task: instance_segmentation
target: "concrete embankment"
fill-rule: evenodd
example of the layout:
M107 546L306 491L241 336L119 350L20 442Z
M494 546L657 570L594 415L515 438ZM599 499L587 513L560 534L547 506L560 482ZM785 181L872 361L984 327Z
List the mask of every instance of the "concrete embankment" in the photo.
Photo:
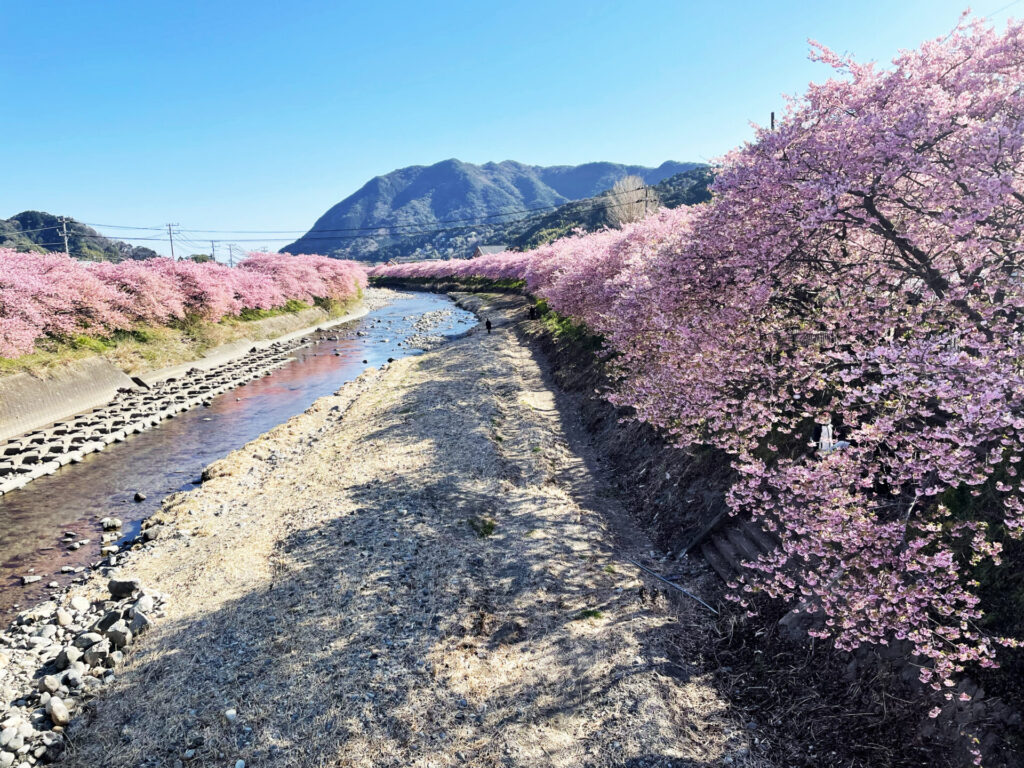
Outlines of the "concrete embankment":
M370 310L364 305L339 318L329 319L323 310L306 310L304 318L270 318L279 327L289 328L285 321L320 319L319 323L302 327L271 340L239 341L213 350L202 359L130 377L100 357L74 363L41 380L24 373L0 379L0 440L7 440L0 444L0 495L22 487L32 480L57 471L63 465L81 460L84 456L150 428L166 418L199 405L245 381L266 375L287 361L290 355L311 333L360 318ZM265 333L270 329L261 326L256 332Z
M53 367L37 374L25 372L0 377L0 442L107 403L122 389L136 389L140 382L148 387L174 377L179 377L194 369L209 370L248 354L253 349L266 349L273 343L289 342L320 329L356 319L366 314L368 309L363 305L339 318L332 318L324 309L312 308L293 314L267 318L246 324L246 338L216 347L197 359L154 370L132 370L130 375L101 355Z
M0 378L0 440L5 440L75 413L90 409L109 401L119 390L136 386L130 377L104 358L96 357L70 363L53 372L49 378L41 379L25 372Z

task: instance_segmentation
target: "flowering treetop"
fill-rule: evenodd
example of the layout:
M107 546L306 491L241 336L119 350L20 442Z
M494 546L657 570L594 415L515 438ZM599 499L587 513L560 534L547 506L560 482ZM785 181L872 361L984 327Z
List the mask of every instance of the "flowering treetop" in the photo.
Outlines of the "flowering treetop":
M713 445L732 455L738 478L727 495L734 512L755 516L783 540L778 552L758 563L743 587L795 601L823 617L815 633L833 638L841 649L905 638L928 660L921 678L944 690L967 663L993 664L995 642L976 627L981 614L972 571L984 559L999 561L1000 538L1024 532L1024 372L1021 359L1024 300L1024 26L1011 22L1003 32L965 21L948 36L899 55L890 68L862 65L816 45L813 57L833 68L835 76L791 100L781 124L721 159L710 204L656 214L620 231L570 237L531 252L465 262L385 267L379 274L512 276L526 280L529 290L602 335L613 352L617 385L610 397L684 446ZM844 445L840 450L817 451L824 426Z

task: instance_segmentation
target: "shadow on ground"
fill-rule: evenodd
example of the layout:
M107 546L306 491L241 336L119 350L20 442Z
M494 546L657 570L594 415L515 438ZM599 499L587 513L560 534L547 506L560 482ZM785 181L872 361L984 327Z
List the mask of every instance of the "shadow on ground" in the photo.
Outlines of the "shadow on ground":
M497 333L460 340L439 353L404 362L409 376L377 395L380 402L355 410L316 448L327 468L306 468L292 495L268 489L263 503L291 505L273 556L275 575L240 598L158 627L133 658L113 688L77 719L67 764L85 766L231 765L243 758L248 766L628 766L632 768L763 765L748 752L748 739L708 680L697 655L709 623L697 611L670 603L621 562L621 546L642 544L636 532L623 534L613 498L601 494L600 466L575 454L564 434L574 415L531 406L529 394L542 387L534 361L516 351L511 337ZM216 585L195 585L200 596Z

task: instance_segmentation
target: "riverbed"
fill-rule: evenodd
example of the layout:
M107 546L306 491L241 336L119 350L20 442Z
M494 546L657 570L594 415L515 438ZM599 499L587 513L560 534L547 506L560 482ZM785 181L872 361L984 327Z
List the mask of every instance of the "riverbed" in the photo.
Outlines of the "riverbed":
M456 336L476 324L476 318L442 295L397 293L394 302L359 319L317 334L313 343L296 350L293 359L267 376L214 397L208 407L196 408L126 440L0 498L0 622L8 619L17 608L45 598L52 581L62 585L77 575L60 569L82 568L100 558L100 518L111 516L124 520L123 537L134 536L141 521L154 512L169 493L194 487L204 467L299 413L318 399L357 377L365 369L420 352L447 337ZM42 575L42 581L22 587L23 575ZM68 540L89 542L72 551L67 545ZM137 493L146 496L144 501L134 502Z

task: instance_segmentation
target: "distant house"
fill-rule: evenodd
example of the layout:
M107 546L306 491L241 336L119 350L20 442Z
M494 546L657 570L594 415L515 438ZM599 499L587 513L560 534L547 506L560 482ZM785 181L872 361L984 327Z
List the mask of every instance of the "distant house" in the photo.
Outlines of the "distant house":
M477 245L473 253L473 259L484 255L500 253L508 249L506 245Z

